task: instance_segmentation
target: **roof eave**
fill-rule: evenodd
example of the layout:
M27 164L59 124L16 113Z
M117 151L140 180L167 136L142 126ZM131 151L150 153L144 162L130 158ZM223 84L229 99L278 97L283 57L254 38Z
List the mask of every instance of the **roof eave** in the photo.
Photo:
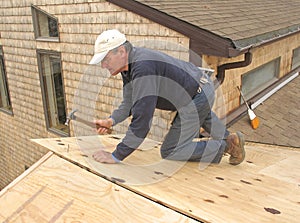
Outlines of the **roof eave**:
M292 30L289 28L272 33L276 36L272 36L267 34L263 34L254 38L244 39L235 41L229 38L223 37L194 25L186 22L149 6L141 3L134 0L106 0L109 2L134 13L146 18L152 21L162 25L180 33L190 38L190 50L199 55L206 55L222 57L229 58L238 56L247 53L252 48L272 43L288 36L293 35L300 32L300 26L298 29L296 24ZM262 37L266 35L266 38ZM254 41L251 43L251 39Z
M291 30L287 28L286 31L287 32L273 32L273 36L268 38L264 38L264 36L269 35L266 33L255 37L255 41L252 41L252 44L250 38L245 40L233 41L232 40L232 44L234 47L233 49L229 49L229 55L232 57L248 52L251 48L254 48L267 45L283 39L300 33L300 25L299 28ZM245 42L251 42L247 44L242 44L240 43L244 41Z
M235 52L231 40L220 36L208 31L181 20L155 9L136 1L132 0L121 0L123 1L115 0L106 0L109 2L127 10L146 18L152 21L162 25L180 33L190 38L190 49L196 53L201 55L203 54L216 56L223 57L230 57L231 52Z

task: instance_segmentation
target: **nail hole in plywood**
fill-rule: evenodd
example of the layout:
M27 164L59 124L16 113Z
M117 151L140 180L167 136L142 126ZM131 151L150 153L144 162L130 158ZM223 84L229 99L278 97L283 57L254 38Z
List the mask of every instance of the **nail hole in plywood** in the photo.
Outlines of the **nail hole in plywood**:
M240 180L240 182L247 184L252 185L252 183L244 180Z
M208 199L204 199L205 202L212 203L216 203L212 200Z
M219 195L219 197L226 198L230 198L226 195Z
M273 214L281 214L281 212L280 211L273 208L265 208L267 207L264 208L265 210L266 211Z

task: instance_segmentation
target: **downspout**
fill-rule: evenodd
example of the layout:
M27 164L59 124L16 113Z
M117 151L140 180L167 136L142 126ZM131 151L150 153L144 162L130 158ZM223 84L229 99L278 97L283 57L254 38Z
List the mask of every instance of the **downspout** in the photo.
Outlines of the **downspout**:
M251 64L252 60L252 53L248 51L244 55L244 59L243 61L235 62L231 63L223 64L217 67L217 73L215 83L215 88L217 88L224 82L225 76L225 71L231 69L239 68L247 66Z

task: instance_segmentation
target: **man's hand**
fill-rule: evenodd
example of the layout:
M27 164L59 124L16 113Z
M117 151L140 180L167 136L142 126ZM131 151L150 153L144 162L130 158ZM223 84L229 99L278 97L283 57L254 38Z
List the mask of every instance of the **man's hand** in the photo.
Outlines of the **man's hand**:
M102 126L98 128L97 129L97 133L100 134L105 134L109 132L107 131L109 131L113 124L113 120L110 118L102 120L95 120L94 123L98 126Z
M117 163L113 158L111 153L101 150L98 151L93 154L93 158L97 161L103 163L113 164Z

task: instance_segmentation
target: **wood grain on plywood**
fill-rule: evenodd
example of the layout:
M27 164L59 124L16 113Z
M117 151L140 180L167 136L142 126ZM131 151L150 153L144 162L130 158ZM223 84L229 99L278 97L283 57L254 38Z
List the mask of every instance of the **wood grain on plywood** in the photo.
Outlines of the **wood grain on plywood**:
M174 211L138 195L126 189L101 178L53 154L52 156L19 182L6 191L0 199L0 222L10 223L11 222L49 223L60 222L90 222L88 223L99 222L195 222L195 221Z
M128 160L121 164L113 165L101 164L94 161L90 155L82 156L83 152L81 148L90 145L99 145L99 140L103 142L104 148L106 143L110 144L106 150L112 151L119 141L110 140L109 136L97 136L86 138L80 138L80 145L75 138L60 139L65 143L65 147L57 145L56 139L45 139L33 140L37 143L48 148L61 156L71 160L79 165L85 166L100 175L116 181L125 187L152 200L163 204L170 208L204 222L253 222L298 222L299 217L300 197L299 185L300 173L293 170L297 168L300 152L289 148L274 147L257 144L246 144L246 159L241 165L233 166L228 164L228 155L224 157L219 165L212 165L189 162L185 163L170 161L163 161L159 156L159 147L152 147L157 143L153 142L144 144L145 148L141 148L133 153ZM282 171L288 174L288 179L282 177ZM72 145L67 152L67 141ZM140 165L143 160L147 161L148 165ZM92 152L94 148L88 151Z

